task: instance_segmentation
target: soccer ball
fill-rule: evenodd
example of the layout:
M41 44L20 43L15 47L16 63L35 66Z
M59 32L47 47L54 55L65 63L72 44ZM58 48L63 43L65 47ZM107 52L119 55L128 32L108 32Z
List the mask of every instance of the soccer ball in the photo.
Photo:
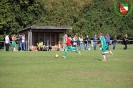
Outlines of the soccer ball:
M58 54L57 55L56 53L55 58L58 58Z

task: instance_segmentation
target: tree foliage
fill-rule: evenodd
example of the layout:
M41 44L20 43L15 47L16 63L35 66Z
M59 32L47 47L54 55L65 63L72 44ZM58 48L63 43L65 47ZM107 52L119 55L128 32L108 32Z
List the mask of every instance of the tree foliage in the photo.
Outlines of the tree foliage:
M3 40L6 33L8 33L12 34L17 33L17 31L23 28L34 25L41 26L72 26L73 29L68 31L68 33L73 35L75 34L79 36L80 35L84 35L82 36L89 35L90 38L91 37L95 34L102 32L105 34L108 33L112 36L117 35L119 39L123 39L122 38L126 33L130 36L129 37L133 38L133 19L133 11L129 16L125 17L120 17L114 10L114 4L116 0L1 0L0 5L0 40ZM117 0L117 1L122 2L128 2L131 0Z

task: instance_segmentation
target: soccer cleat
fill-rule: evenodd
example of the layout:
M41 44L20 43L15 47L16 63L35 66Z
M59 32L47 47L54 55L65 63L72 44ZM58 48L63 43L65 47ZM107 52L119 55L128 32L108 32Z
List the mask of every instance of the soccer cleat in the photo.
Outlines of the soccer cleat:
M13 50L15 52L19 50Z
M62 56L62 58L66 58L66 56Z
M106 59L101 60L104 61L106 61Z
M80 50L78 53L81 55Z
M110 54L113 55L112 51L109 51Z

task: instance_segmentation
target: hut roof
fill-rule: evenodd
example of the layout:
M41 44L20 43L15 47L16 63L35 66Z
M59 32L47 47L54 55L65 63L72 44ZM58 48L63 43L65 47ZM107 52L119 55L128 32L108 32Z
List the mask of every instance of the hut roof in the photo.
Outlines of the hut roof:
M72 29L72 27L70 26L32 26L25 28L18 31L18 33L21 32L32 29L32 30L36 29L34 30L50 30L48 29L56 30L54 29L59 30L65 30Z

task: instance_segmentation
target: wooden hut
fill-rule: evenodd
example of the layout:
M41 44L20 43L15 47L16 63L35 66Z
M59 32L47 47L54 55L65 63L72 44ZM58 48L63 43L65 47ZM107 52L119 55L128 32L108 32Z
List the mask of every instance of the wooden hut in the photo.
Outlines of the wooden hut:
M27 42L26 44L27 46L27 50L30 50L30 46L31 47L37 46L37 42L41 39L43 41L44 45L49 46L49 45L54 46L58 44L60 37L61 34L65 34L68 29L72 29L72 27L70 26L32 26L25 28L18 31L18 33L20 33L25 34L25 38Z

